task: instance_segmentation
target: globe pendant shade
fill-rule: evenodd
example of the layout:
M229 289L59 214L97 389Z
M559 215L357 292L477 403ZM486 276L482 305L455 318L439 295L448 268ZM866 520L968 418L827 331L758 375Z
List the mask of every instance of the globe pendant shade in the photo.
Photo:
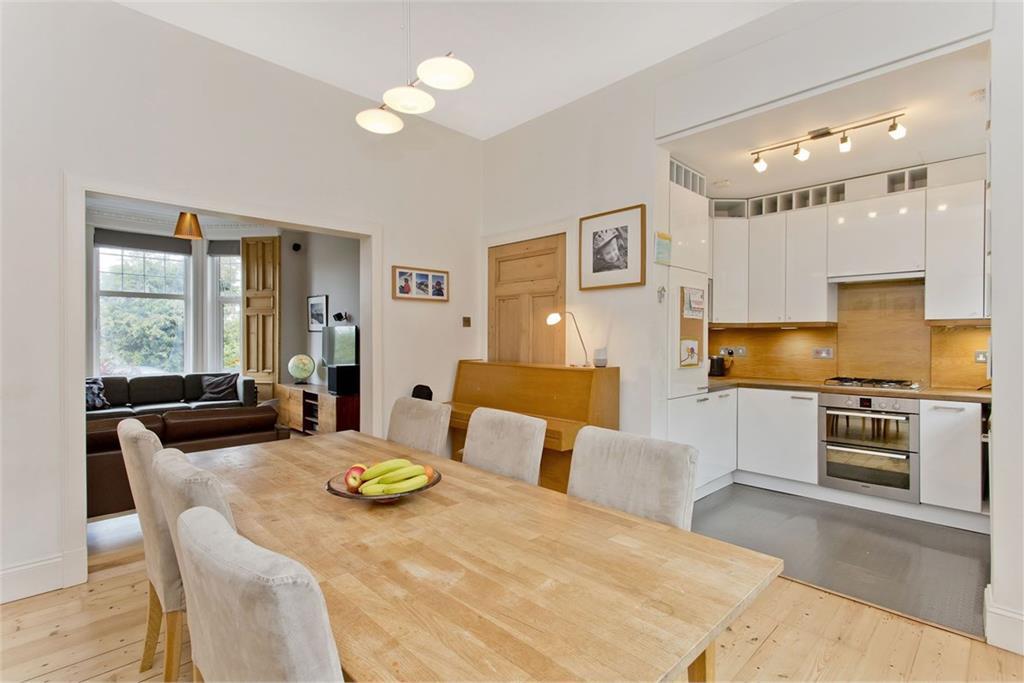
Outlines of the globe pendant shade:
M474 73L472 68L464 62L451 56L443 56L428 59L420 63L417 69L417 76L422 82L431 87L442 90L454 90L462 88L470 84L474 78Z
M392 134L400 131L404 127L404 123L400 117L389 111L378 108L374 108L361 111L356 116L356 121L359 126L368 131L378 134Z
M383 95L383 101L390 108L396 111L409 114L422 114L431 111L435 105L435 101L432 95L424 91L411 86L400 86L387 90Z
M196 214L188 212L180 212L176 225L174 233L175 238L194 240L204 239L201 228Z

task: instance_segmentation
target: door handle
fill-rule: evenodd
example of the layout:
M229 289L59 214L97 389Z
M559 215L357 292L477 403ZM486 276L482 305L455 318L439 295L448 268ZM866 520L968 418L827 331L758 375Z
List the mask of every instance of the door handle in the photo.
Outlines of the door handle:
M932 410L942 410L954 412L965 412L965 407L941 406L932 406Z
M905 460L909 459L909 455L899 454L861 449L837 446L826 444L826 449L829 450L883 457L894 459L898 459Z
M870 419L876 419L898 421L907 421L906 415L893 415L863 412L826 410L826 415L835 416L839 416L856 417Z
M801 400L810 401L814 400L814 397L805 396L791 395L790 398L794 400Z

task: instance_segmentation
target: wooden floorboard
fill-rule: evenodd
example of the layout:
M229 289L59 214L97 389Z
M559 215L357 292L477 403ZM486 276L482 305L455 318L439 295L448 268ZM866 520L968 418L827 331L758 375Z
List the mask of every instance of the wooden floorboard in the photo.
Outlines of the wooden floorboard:
M990 682L1022 680L1024 659L983 642L788 579L778 578L717 641L717 681L951 681ZM146 580L140 540L123 521L110 525L111 534L90 534L90 575L87 583L0 606L0 681L135 681L160 679L163 647L162 634L153 670L140 674L138 670L145 627ZM190 647L185 639L180 680L192 680Z

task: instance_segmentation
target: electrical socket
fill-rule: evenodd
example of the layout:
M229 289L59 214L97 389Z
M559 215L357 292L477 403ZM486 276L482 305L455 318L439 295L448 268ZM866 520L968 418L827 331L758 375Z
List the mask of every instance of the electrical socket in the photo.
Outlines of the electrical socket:
M817 359L832 359L834 356L833 347L818 347L813 349L812 354L812 358Z
M737 346L733 349L735 357L747 357L747 348L744 346Z
M975 363L984 364L988 362L988 350L977 350L974 354Z

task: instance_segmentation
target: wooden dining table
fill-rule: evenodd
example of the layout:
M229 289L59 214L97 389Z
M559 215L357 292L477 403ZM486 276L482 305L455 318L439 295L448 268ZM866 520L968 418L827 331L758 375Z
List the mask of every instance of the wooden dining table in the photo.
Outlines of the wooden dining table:
M783 569L780 559L533 486L367 435L350 431L190 454L196 465L215 472L225 485L239 532L254 542L298 560L311 570L322 587L346 679L356 680L713 680L715 640ZM327 481L356 463L370 464L397 456L437 468L444 477L435 487L390 505L340 498L324 489Z

